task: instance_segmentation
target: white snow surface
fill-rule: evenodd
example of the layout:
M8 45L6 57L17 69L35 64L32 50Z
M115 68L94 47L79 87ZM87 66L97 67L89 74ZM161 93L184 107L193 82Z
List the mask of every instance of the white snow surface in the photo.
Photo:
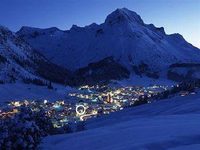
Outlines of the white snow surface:
M67 96L68 92L72 91L76 90L75 89L68 87L63 86L58 84L53 84L54 89L48 89L47 86L39 86L31 84L27 84L19 83L12 84L6 83L8 84L0 84L0 103L2 103L13 100L20 100L18 101L25 100L45 100L45 99L50 101L63 100L67 100Z
M131 74L129 78L127 79L120 80L118 81L114 81L118 84L122 86L140 86L147 87L149 86L156 85L171 86L177 84L177 83L171 80L169 80L166 78L160 77L162 78L156 79L150 78L145 76L141 76L140 78L140 76Z
M185 97L181 97L177 96L173 98L161 101L127 109L112 114L107 116L103 116L99 118L92 119L88 122L86 126L88 130L76 133L59 135L52 136L46 137L40 147L43 149L49 149L47 150L59 149L66 150L64 149L83 150L122 150L200 150L200 94L199 92L195 95L190 95Z

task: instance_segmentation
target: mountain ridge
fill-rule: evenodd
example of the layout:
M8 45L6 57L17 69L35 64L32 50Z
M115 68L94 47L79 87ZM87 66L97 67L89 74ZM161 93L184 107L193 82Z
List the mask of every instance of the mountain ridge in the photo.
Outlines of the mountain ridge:
M139 65L145 61L153 71L160 71L166 68L173 63L188 62L200 62L200 50L190 44L179 34L173 34L167 35L165 32L163 27L160 28L156 27L152 24L145 24L138 14L125 8L117 9L106 17L105 22L99 25L94 23L84 27L80 27L73 25L70 30L63 31L55 28L52 33L51 28L45 29L37 29L32 28L22 29L17 32L18 36L24 39L32 46L37 49L48 58L52 60L53 62L71 70L75 70L86 66L90 63L99 61L107 57L111 56L122 65L131 71L132 65Z

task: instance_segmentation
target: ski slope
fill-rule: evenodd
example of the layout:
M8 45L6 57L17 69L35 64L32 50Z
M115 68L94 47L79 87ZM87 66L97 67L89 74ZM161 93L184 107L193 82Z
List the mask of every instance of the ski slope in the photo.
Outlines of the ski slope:
M83 150L144 150L200 150L200 94L199 92L195 95L191 95L182 97L177 96L173 98L165 100L132 108L125 109L119 112L106 116L89 120L86 125L87 130L78 133L50 136L44 139L40 147L43 149L59 149L66 150L64 149Z

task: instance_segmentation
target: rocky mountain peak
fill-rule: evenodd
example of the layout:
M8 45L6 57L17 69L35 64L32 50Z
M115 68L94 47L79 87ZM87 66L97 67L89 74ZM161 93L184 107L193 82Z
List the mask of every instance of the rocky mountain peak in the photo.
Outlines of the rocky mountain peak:
M128 8L123 8L119 9L119 8L115 10L115 11L108 15L105 21L105 23L111 24L120 23L126 22L133 23L144 24L142 19L141 18L136 12L126 9Z

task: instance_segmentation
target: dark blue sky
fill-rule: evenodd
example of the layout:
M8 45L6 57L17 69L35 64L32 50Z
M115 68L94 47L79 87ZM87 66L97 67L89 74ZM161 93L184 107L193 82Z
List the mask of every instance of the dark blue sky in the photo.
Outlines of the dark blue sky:
M186 39L194 45L200 47L200 0L0 0L0 24L6 26L12 30L17 31L22 26L31 26L43 28L55 26L61 29L68 29L74 24L81 26L85 26L94 22L99 23L103 23L107 15L117 8L126 7L136 12L141 16L145 23L152 23L158 26L163 26L168 34L173 33L179 33L183 35Z

